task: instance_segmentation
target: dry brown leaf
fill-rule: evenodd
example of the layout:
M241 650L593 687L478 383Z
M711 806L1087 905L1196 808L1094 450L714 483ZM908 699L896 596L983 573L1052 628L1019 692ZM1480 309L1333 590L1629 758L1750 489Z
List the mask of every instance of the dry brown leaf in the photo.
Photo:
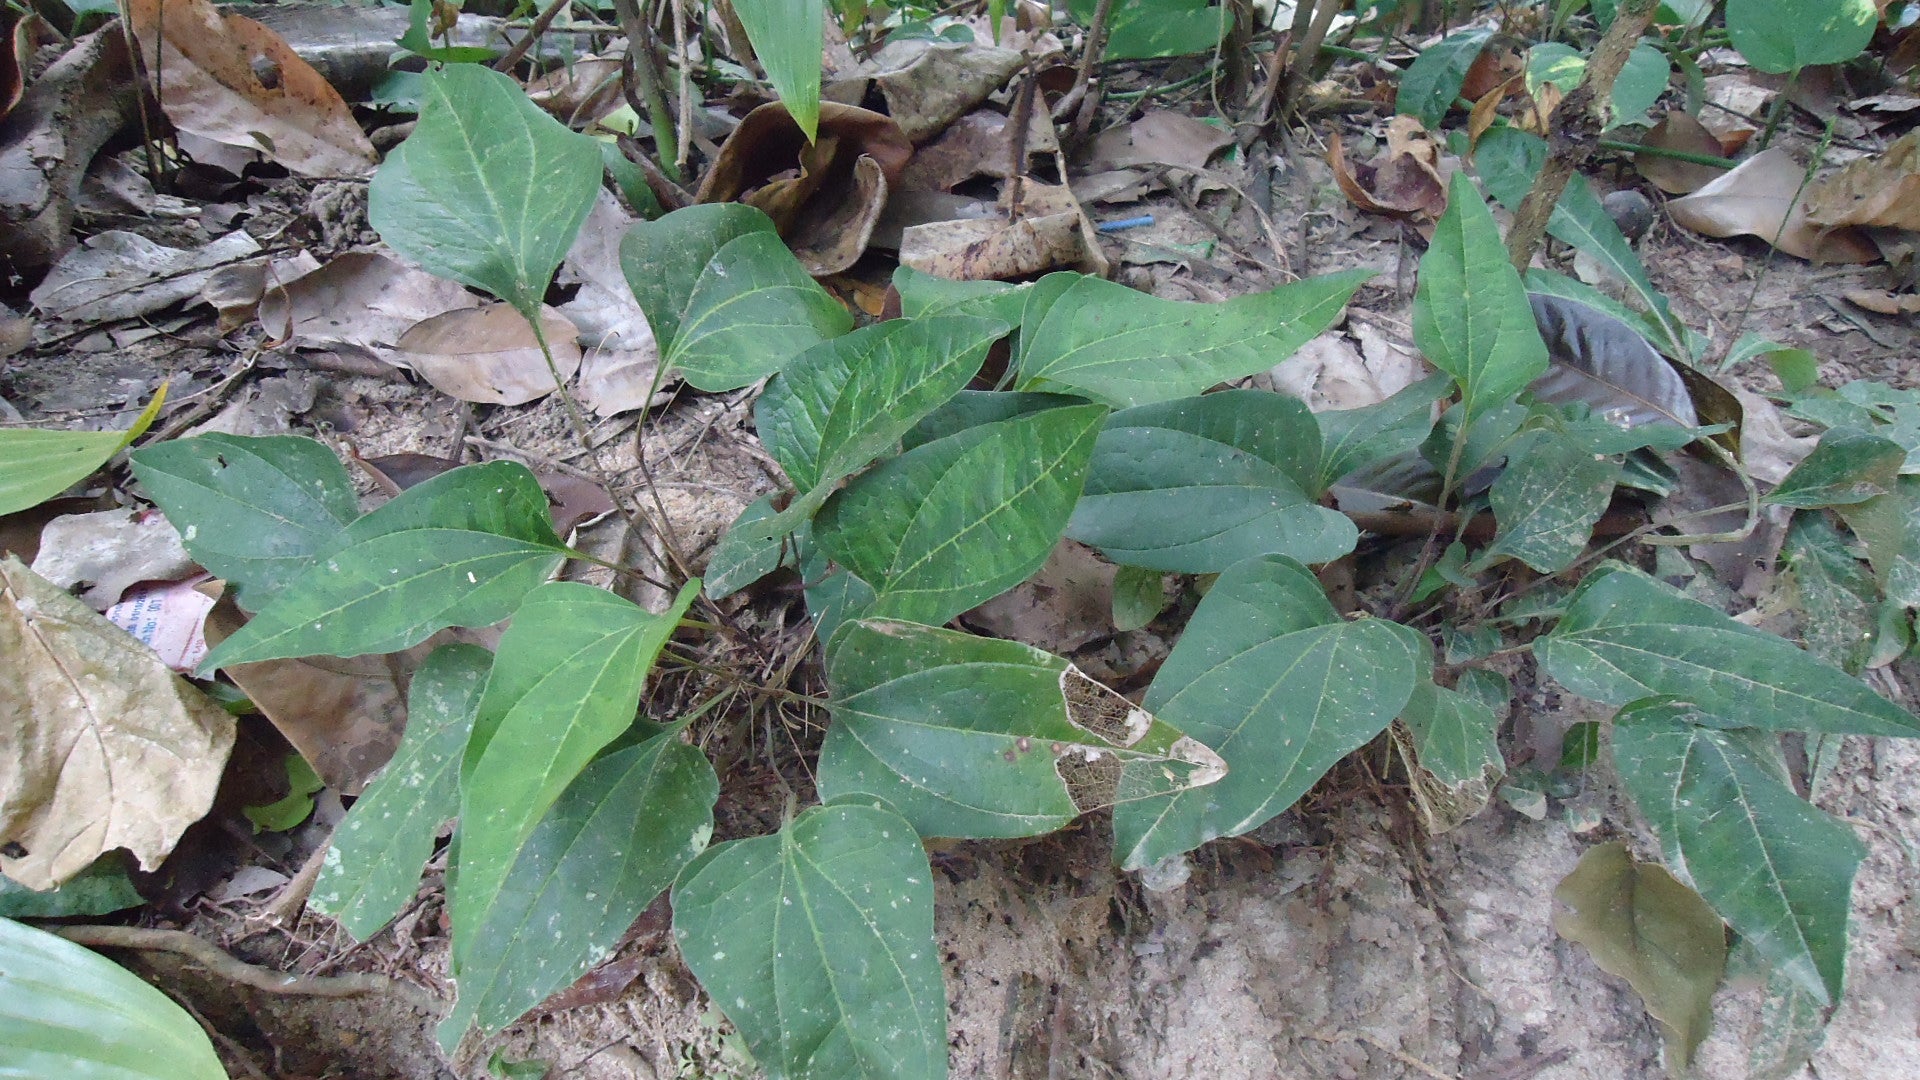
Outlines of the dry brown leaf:
M1133 123L1110 128L1095 139L1086 168L1089 173L1141 166L1170 165L1194 169L1204 168L1211 157L1234 141L1232 132L1171 110L1151 110Z
M1067 187L1028 180L1021 184L1021 205L1008 217L1004 203L1001 214L988 218L935 222L906 228L901 235L900 262L922 272L952 280L1008 280L1066 266L1103 277L1109 267L1097 244L1093 227Z
M1012 590L984 603L961 617L967 623L994 636L1011 639L1063 656L1112 633L1111 623L1115 567L1097 558L1089 548L1072 541L1062 541L1035 575Z
M1641 139L1641 146L1702 155L1719 156L1724 152L1720 140L1695 117L1681 110L1671 110ZM1639 173L1662 190L1672 194L1688 194L1699 190L1728 171L1718 167L1679 160L1648 153L1639 153L1634 156L1634 164Z
M1753 235L1768 241L1786 253L1815 262L1860 263L1878 260L1878 249L1855 230L1843 228L1824 232L1807 221L1804 198L1795 202L1806 171L1785 149L1775 146L1754 156L1694 193L1668 203L1668 211L1677 223L1700 234L1717 237Z
M598 415L608 416L658 403L655 387L659 366L659 351L652 329L627 283L619 261L619 245L631 221L609 192L602 191L559 271L559 284L580 286L575 296L558 310L577 326L582 354L578 387L581 400Z
M313 272L276 286L270 283L259 306L259 319L270 338L301 347L336 350L349 349L368 355L383 355L411 326L454 309L477 307L480 301L456 283L402 265L372 252L347 252Z
M460 400L480 403L518 405L538 399L556 390L555 381L529 322L510 305L498 303L481 307L454 310L419 323L404 333L386 361L415 371L441 392ZM543 308L543 330L561 381L572 378L582 359L575 326L552 308Z
M950 191L957 185L978 176L1004 178L1009 175L1012 155L1008 116L983 108L956 120L937 138L919 147L901 176L901 189L912 191ZM1027 156L1058 152L1057 135L1043 101L1036 97L1028 131Z
M148 72L159 78L158 99L176 128L222 143L258 151L300 176L368 176L376 163L376 152L336 90L307 62L299 58L280 36L254 20L219 11L210 0L128 0L129 19Z
M729 136L696 195L699 203L739 201L763 210L809 271L819 277L845 270L858 258L885 206L887 193L897 182L914 150L894 120L869 110L823 101L817 138L809 144L782 104L774 101L751 111Z
M30 295L36 307L45 315L87 323L107 322L144 315L197 297L219 267L235 263L259 252L261 246L242 230L236 230L196 249L167 248L135 233L116 230L97 234L62 257Z
M1810 223L1825 227L1851 226L1920 229L1920 132L1909 132L1877 157L1853 161L1836 174L1810 186L1805 199L1806 217Z
M0 824L0 872L37 891L56 887L108 851L126 847L147 870L159 866L185 829L209 810L235 736L234 720L190 684L171 672L149 648L9 555L0 564L0 654L8 659L0 676Z
M42 529L39 551L32 564L34 572L60 588L73 592L83 590L82 599L98 611L117 603L128 588L142 581L169 581L198 572L173 525L157 511L140 512L130 507L93 513L57 516Z
M1522 50L1516 47L1511 38L1488 43L1477 56L1464 75L1459 96L1476 103L1516 76L1525 76L1526 58Z
M623 104L620 83L622 60L618 57L584 57L529 81L526 87L529 99L570 127L579 127L599 120Z
M1330 146L1329 160L1338 186L1356 206L1368 212L1408 218L1422 224L1436 221L1446 208L1448 187L1439 144L1414 117L1396 115L1389 124L1386 147L1368 163L1350 167L1338 138Z
M1475 100L1469 119L1469 145L1476 145L1479 139L1493 124L1499 115L1499 107L1509 95L1523 91L1525 82L1524 74L1507 80Z
M1895 293L1887 290L1854 289L1844 292L1845 298L1852 303L1869 311L1890 316L1920 314L1920 296L1913 293Z
M918 40L890 41L877 52L865 73L879 86L892 119L914 145L925 141L945 129L949 123L979 106L1023 65L1022 53L988 44L989 37L978 37L974 43L964 44Z

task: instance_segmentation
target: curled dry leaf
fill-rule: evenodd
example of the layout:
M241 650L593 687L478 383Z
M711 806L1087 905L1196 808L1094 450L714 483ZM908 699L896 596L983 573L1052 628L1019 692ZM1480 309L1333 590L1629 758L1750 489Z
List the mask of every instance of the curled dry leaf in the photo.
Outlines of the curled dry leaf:
M1413 116L1395 116L1388 124L1387 146L1369 162L1349 167L1341 141L1335 138L1330 145L1329 160L1338 186L1356 206L1367 212L1408 218L1420 223L1436 222L1447 206L1448 169L1443 169L1439 144Z
M1714 237L1749 235L1760 237L1786 253L1815 262L1862 263L1879 259L1878 249L1855 229L1822 230L1808 220L1805 198L1796 199L1807 171L1785 149L1775 146L1754 156L1694 193L1668 203L1668 210L1675 222L1695 232Z
M699 203L740 201L764 211L810 273L821 276L846 270L862 253L886 203L888 191L896 185L914 149L896 123L879 113L831 102L822 102L817 137L811 144L780 102L772 102L752 110L728 138L696 195Z
M468 402L516 405L536 400L556 390L554 373L550 371L531 324L510 305L499 303L477 308L457 309L419 323L402 335L395 350L384 359L415 371L443 393ZM580 366L581 357L575 325L552 308L543 308L542 329L561 381L571 378Z
M8 657L0 681L0 769L0 840L9 854L0 855L0 871L36 891L50 889L85 869L103 853L124 846L149 870L170 852L183 830L208 811L234 739L235 721L202 693L168 669L154 652L10 555L0 562L0 654Z
M989 109L981 109L955 120L939 137L919 147L901 176L901 187L907 191L950 191L956 186L977 176L1008 177L1012 160L1010 117ZM1036 94L1027 137L1027 156L1056 153L1060 149L1051 117Z
M946 128L948 124L977 107L1019 69L1023 61L1022 53L988 44L989 38L983 36L968 44L916 40L891 41L876 53L866 74L876 82L899 129L914 144L922 143Z
M250 19L222 12L209 0L128 0L127 11L148 72L159 78L158 99L176 128L222 143L259 151L298 175L314 177L369 175L376 161L376 153L337 91L275 32Z
M1700 155L1720 156L1724 152L1721 142L1696 117L1679 110L1671 110L1641 139L1641 145L1653 149L1683 152ZM1646 179L1669 194L1688 194L1699 190L1726 173L1725 169L1648 153L1637 153L1634 157L1635 168Z
M369 252L347 252L315 271L283 283L270 282L259 306L259 320L270 338L301 347L320 349L347 349L379 356L414 325L453 309L476 307L480 301L458 284L405 266L385 256Z
M903 229L900 245L900 262L923 273L952 280L1003 280L1028 276L1064 266L1103 277L1109 267L1096 242L1094 229L1066 186L1042 184L1029 179L1020 185L1023 196L1018 207L1003 213L992 217L935 222Z
M1824 227L1853 226L1920 230L1920 133L1908 132L1877 157L1852 161L1837 174L1811 186L1805 198L1806 218L1812 224Z

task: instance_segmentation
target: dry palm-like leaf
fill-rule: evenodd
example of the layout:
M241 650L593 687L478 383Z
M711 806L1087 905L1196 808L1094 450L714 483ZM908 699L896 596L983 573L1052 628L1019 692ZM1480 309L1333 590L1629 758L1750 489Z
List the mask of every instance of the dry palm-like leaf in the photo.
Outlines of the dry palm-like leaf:
M442 392L463 401L512 405L525 404L553 392L557 386L530 323L511 305L500 303L481 307L457 309L419 323L403 334L387 361L415 371ZM570 379L580 366L581 356L574 324L551 308L543 308L542 330L560 380Z
M780 102L754 108L730 135L696 195L700 203L740 201L764 211L810 273L820 277L847 269L864 250L886 202L914 150L894 120L869 110L828 102L822 102L817 137L811 144Z
M1810 186L1805 201L1807 221L1824 228L1849 226L1920 229L1920 133L1909 132L1877 157L1851 162L1836 175Z
M0 654L8 658L0 679L0 803L0 871L32 889L49 890L84 869L105 852L124 846L149 870L170 852L183 830L208 811L234 739L234 720L185 680L169 671L155 652L9 555L0 564Z
M365 176L373 170L376 153L337 91L275 32L250 19L219 11L210 0L128 0L127 11L148 72L159 80L157 95L168 118L178 129L221 143L257 151L302 176Z
M1823 230L1808 220L1805 197L1799 197L1806 170L1785 149L1774 147L1764 151L1690 195L1667 203L1670 215L1681 226L1714 238L1747 235L1760 237L1786 253L1815 262L1862 263L1879 259L1877 247L1851 227Z
M1652 149L1684 152L1699 155L1720 156L1723 152L1722 143L1696 117L1679 110L1672 110L1644 136L1640 145ZM1726 169L1648 153L1639 153L1634 156L1635 167L1642 176L1669 194L1688 194L1699 190L1726 173Z

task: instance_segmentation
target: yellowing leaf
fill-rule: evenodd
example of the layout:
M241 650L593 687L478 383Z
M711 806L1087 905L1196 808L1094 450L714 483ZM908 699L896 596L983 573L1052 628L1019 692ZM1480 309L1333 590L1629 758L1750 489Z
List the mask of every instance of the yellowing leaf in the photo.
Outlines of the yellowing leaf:
M235 734L232 718L173 672L150 649L9 555L0 565L0 655L8 658L0 676L0 841L13 854L0 856L0 871L21 884L40 890L52 888L86 868L102 853L125 846L149 869L170 853L181 832L209 809Z

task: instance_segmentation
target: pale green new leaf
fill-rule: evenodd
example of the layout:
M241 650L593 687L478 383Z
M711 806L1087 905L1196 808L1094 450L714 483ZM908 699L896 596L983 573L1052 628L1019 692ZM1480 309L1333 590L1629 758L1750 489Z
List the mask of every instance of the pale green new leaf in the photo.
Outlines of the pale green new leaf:
M1212 783L1222 770L1215 754L1081 674L1059 657L1023 644L894 620L862 619L847 626L834 645L828 664L833 720L820 756L818 784L823 799L876 795L906 817L921 836L984 838L1038 835L1061 827L1080 812Z
M1779 970L1823 1004L1839 1003L1843 989L1852 883L1866 848L1850 827L1809 804L1774 774L1767 764L1723 731L1699 725L1697 712L1687 706L1657 700L1639 702L1622 709L1613 722L1611 744L1616 770L1633 799L1661 838L1666 861L1695 887L1723 918Z
M629 227L619 246L622 272L663 349L679 335L680 323L697 282L720 249L736 238L752 234L775 234L774 222L763 212L745 204L732 202L687 206L649 222L636 222Z
M1214 304L1164 300L1094 276L1051 274L1029 290L1016 366L1021 390L1067 390L1122 408L1196 395L1217 384L1270 369L1333 323L1358 285L1373 272L1355 270L1312 278Z
M571 131L534 104L517 81L477 64L452 64L424 74L422 107L416 131L390 153L368 186L368 221L385 242L432 273L481 289L511 304L535 323L548 284L574 241L598 193L602 171L600 150L592 139Z
M1447 210L1438 223L1429 249L1421 259L1414 305L1413 328L1415 342L1427 359L1461 385L1468 422L1510 398L1546 370L1550 359L1535 324L1522 281L1511 265L1494 218L1463 170L1454 175Z
M691 385L701 390L720 391L739 388L780 370L800 352L820 342L846 333L852 326L851 314L809 276L781 239L773 233L753 231L729 241L715 252L697 279L679 318L678 334L662 346L662 358Z
M1541 431L1514 452L1491 488L1490 501L1500 532L1478 564L1486 567L1502 556L1516 558L1542 573L1555 573L1573 563L1586 548L1593 527L1607 509L1620 474L1619 461L1596 454L1556 431Z
M134 474L150 496L179 528L187 551L207 570L230 582L243 609L257 612L287 584L310 568L318 555L334 546L342 530L359 515L358 499L345 469L331 450L314 439L292 436L245 437L214 433L147 446L131 455Z
M546 496L531 473L518 463L497 462L454 469L423 482L349 525L305 573L288 583L263 610L205 657L200 671L258 660L315 655L351 656L405 649L448 626L487 626L510 615L523 596L556 571L568 550L552 530Z
M115 454L147 430L167 395L163 386L127 431L94 432L14 429L0 430L0 515L11 514L48 500L90 475Z
M1898 736L1920 735L1920 720L1872 691L1867 685L1773 635L1741 624L1719 611L1685 597L1636 570L1611 566L1589 576L1573 594L1558 625L1534 644L1535 655L1552 677L1577 694L1608 704L1622 704L1645 697L1666 695L1689 702L1726 724L1774 730Z
M414 898L440 826L459 813L459 769L493 656L476 645L450 644L435 650L420 666L409 687L404 739L389 763L352 806L336 831L311 895L312 908L339 921L356 940L365 941L380 930Z
M760 63L782 103L811 144L816 137L820 108L825 0L734 0L733 7Z
M880 806L841 804L809 808L774 834L716 845L686 869L672 892L673 926L681 956L716 1004L739 1029L762 1068L784 1080L943 1080L947 1075L947 1005L933 920L933 875L919 838L905 819Z
M1348 517L1318 505L1305 489L1315 484L1321 456L1320 431L1312 414L1296 399L1257 390L1236 390L1133 408L1111 415L1096 444L1084 493L1067 528L1069 537L1095 547L1116 563L1172 572L1213 573L1254 555L1281 554L1309 563L1333 561L1353 549L1359 534Z
M455 963L464 965L488 911L497 903L525 840L560 795L600 751L633 724L640 694L656 656L699 589L697 580L684 587L669 610L657 616L608 591L573 582L551 582L528 594L501 640L465 753L461 769L458 873L451 897Z
M75 943L8 919L0 918L0 1076L73 1080L226 1080L227 1075L206 1034L191 1016L167 996L112 961Z
M873 585L879 599L870 613L937 625L1014 586L1038 570L1062 534L1081 489L1105 410L1098 405L1054 409L1020 418L972 428L887 461L857 478L828 501L813 522L813 538L831 558Z
M597 758L567 787L526 838L494 901L457 949L460 960L454 972L459 998L439 1031L443 1045L455 1044L471 1025L489 1033L499 1030L612 955L635 920L692 859L706 849L720 786L712 766L701 750L682 741L677 729L668 729Z

